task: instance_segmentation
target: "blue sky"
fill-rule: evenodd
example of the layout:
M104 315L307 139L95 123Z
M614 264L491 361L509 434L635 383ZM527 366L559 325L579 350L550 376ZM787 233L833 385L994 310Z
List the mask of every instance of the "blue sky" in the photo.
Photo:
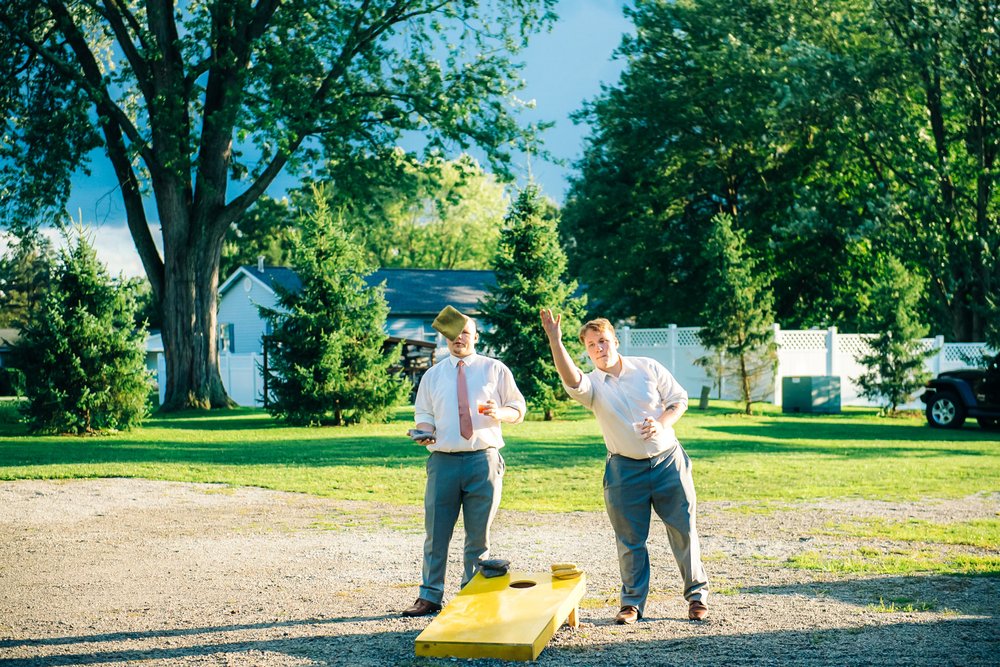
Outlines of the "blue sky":
M521 55L525 65L522 74L527 87L518 94L522 99L535 100L537 108L522 115L526 122L553 121L556 125L545 133L545 145L554 156L567 162L562 166L534 160L530 165L523 159L517 165L520 181L525 181L529 171L548 195L559 202L563 200L572 163L580 155L587 129L573 124L568 116L598 94L602 83L615 83L623 65L611 59L623 33L632 28L621 12L625 0L561 0L556 10L560 18L550 32L536 35L528 48ZM114 274L140 275L142 270L125 226L123 209L107 159L98 151L91 156L91 176L78 175L75 179L68 210L73 217L94 229L94 238L100 257ZM152 208L146 213L155 223L156 211Z

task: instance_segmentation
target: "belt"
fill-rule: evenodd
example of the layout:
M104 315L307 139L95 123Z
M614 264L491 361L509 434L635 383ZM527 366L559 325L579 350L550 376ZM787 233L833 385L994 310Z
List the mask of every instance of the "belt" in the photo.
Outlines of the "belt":
M437 451L431 452L437 454L442 454L452 456L469 456L478 454L482 454L488 451L489 447L485 449L471 450L456 451L452 452L442 451Z

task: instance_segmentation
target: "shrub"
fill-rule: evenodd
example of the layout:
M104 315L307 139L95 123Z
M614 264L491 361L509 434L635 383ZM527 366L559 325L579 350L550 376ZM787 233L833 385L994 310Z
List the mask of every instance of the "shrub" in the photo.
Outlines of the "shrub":
M76 434L127 429L139 425L146 415L149 380L144 361L145 328L134 325L135 301L132 291L114 282L97 259L95 251L82 232L78 232L75 244L60 253L59 261L39 308L30 316L12 353L12 366L19 368L19 392L27 399L21 408L31 431Z

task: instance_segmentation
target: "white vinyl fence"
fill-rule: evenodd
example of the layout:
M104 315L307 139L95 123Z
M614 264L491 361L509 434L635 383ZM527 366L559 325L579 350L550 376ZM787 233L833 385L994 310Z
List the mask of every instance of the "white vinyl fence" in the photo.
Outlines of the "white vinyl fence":
M872 336L867 334L839 334L835 327L827 330L783 330L775 324L775 336L778 348L777 374L762 380L760 392L762 399L780 406L782 378L801 376L834 376L840 378L842 406L870 406L875 404L859 396L859 390L854 380L866 370L854 358L866 350L864 339ZM618 331L622 354L652 357L664 364L689 393L692 403L696 402L703 386L711 387L711 397L719 397L720 389L696 361L708 353L698 338L699 328L670 326L658 329L638 329L622 328ZM233 354L221 353L220 369L224 385L231 398L240 405L261 407L263 403L262 355L258 354ZM943 371L974 366L982 356L991 352L985 343L944 343L942 337L921 340L925 349L935 351L925 362L926 370L935 375ZM738 385L731 379L722 381L721 398L736 400L740 398ZM158 360L159 378L166 377L163 357L160 353ZM919 408L923 405L915 398L903 408ZM165 382L160 382L161 403L165 394ZM447 356L439 353L438 360Z
M761 381L763 399L778 405L782 402L781 392L782 378L801 376L832 376L840 378L841 405L869 406L876 405L859 395L859 389L854 380L866 371L855 359L867 350L865 338L873 338L872 334L840 334L835 327L825 330L783 330L775 324L775 337L778 347L777 374ZM708 353L698 338L698 327L671 327L660 329L620 329L619 336L622 354L652 357L664 364L687 390L692 401L696 400L703 386L710 386L712 398L719 396L719 388L704 368L694 362ZM944 343L942 337L920 340L926 350L935 352L924 362L926 370L935 375L943 371L974 366L989 349L985 343ZM738 385L732 379L722 381L721 398L736 400L740 398ZM903 408L919 408L923 405L915 398Z
M223 384L230 398L238 404L244 406L263 407L263 381L262 368L263 358L261 354L254 353L246 354L231 354L223 352L219 354L220 362L220 372ZM157 364L158 378L166 378L165 360L162 353L158 355ZM165 398L166 383L162 380L159 384L159 396L161 405Z

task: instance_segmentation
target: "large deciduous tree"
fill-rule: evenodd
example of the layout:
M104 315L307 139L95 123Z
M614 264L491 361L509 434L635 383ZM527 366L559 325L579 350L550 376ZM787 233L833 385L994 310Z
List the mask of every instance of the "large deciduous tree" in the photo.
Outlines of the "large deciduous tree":
M398 178L390 183L353 183L347 188L341 180L324 183L322 189L327 204L350 219L369 258L383 268L487 269L495 253L507 204L504 185L492 174L485 172L476 160L467 155L451 160L435 157L416 164L404 163L406 156L400 151L391 158L400 161ZM270 264L284 266L290 263L290 252L298 233L295 227L297 212L312 210L315 205L311 187L302 187L279 201L266 196L231 226L223 247L222 276L226 275L240 265L255 262L260 255Z
M572 270L616 316L654 325L697 320L696 304L674 296L707 275L698 253L715 212L732 214L752 250L772 267L776 314L784 325L858 327L863 305L857 297L872 268L864 247L892 247L903 264L927 278L927 291L918 307L940 331L957 340L981 340L990 333L991 305L1000 301L1000 199L996 194L997 155L1000 150L1000 68L994 0L830 0L819 13L813 0L681 0L639 4L629 13L637 28L618 51L627 63L621 78L580 114L593 128L564 212L564 232ZM604 238L608 243L581 243L583 238Z
M491 174L485 172L472 157L464 155L454 160L435 159L409 169L408 187L395 183L390 187L383 187L372 197L364 200L348 202L351 211L366 222L365 240L368 252L379 265L384 267L448 269L487 269L495 253L508 202L503 185Z
M6 121L0 155L1 217L10 226L32 225L41 213L62 208L68 196L69 178L91 149L102 146L114 170L129 228L156 299L162 304L167 376L165 408L228 406L218 369L216 305L221 247L230 224L259 199L279 174L308 167L344 183L360 172L369 180L399 162L386 159L403 137L424 136L427 152L479 145L497 171L509 165L511 147L530 145L534 132L515 123L512 110L519 81L511 52L524 45L529 34L551 22L553 0L350 0L342 2L291 0L5 0L0 9L0 102ZM149 223L153 220L162 229L162 256L157 249Z
M661 326L668 322L697 323L701 304L698 299L678 298L702 280L705 273L700 251L716 213L728 213L745 225L770 225L776 204L787 200L783 171L787 157L780 131L783 120L770 84L782 62L775 57L772 35L789 30L789 18L779 3L754 0L736 3L713 0L639 4L627 12L636 25L635 35L625 35L618 55L627 62L620 81L587 106L577 118L590 123L593 129L563 212L563 230L573 274L584 283L604 314L648 326ZM765 239L751 233L749 243L758 248Z
M873 79L853 128L860 153L888 183L898 213L892 219L893 244L906 264L921 263L925 268L936 323L958 340L983 340L987 333L988 303L1000 294L1000 199L997 195L997 174L1000 151L1000 37L998 33L998 6L996 0L874 0L874 20L886 32L880 79Z

